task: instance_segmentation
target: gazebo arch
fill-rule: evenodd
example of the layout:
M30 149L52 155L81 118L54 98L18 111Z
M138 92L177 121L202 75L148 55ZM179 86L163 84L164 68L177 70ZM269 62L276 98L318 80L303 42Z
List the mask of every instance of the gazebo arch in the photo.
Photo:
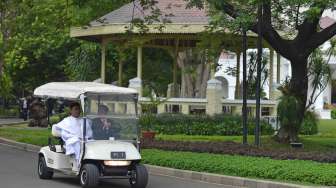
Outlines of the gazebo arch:
M222 97L224 98L228 98L229 96L229 83L228 81L225 77L221 76L217 76L214 78L220 81L221 81L222 87Z

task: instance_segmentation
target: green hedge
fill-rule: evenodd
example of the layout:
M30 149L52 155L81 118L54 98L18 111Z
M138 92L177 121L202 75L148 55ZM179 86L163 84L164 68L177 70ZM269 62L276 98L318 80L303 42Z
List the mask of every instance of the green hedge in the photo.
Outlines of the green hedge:
M161 114L157 115L145 114L140 119L140 124L143 130L153 130L161 134L175 135L175 134L198 135L242 135L242 119L240 116L224 115L216 115L212 117L208 116L198 116L178 114ZM273 128L268 123L261 121L261 129L262 135L270 135L274 133ZM254 133L255 122L251 118L248 122L248 131L250 135Z
M336 119L336 108L335 108L331 110L331 117L332 119Z
M193 171L214 173L234 176L258 178L285 181L291 181L322 185L336 185L336 164L330 164L299 160L277 160L266 158L257 157L237 156L201 153L164 151L152 149L144 149L142 152L143 163L149 164Z
M0 108L0 116L8 117L9 116L14 117L18 117L20 112L19 113L19 108L17 107L15 108L6 109L4 108Z

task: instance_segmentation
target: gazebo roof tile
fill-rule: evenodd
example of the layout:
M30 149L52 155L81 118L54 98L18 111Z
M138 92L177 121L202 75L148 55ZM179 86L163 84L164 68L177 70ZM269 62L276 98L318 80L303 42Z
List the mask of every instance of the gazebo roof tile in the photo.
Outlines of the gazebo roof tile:
M324 16L326 17L322 17L320 20L320 26L323 30L324 29L328 27L336 22L336 20L328 16Z
M154 6L158 8L161 12L160 20L168 19L170 23L183 24L209 24L209 18L207 15L206 10L193 7L194 8L187 8L187 2L183 0L157 0L157 2ZM146 16L151 15L150 9L145 9L141 6L139 1L134 1L134 3L130 3L125 5L118 9L90 23L93 26L97 26L113 24L125 24L129 23L134 19L144 19Z

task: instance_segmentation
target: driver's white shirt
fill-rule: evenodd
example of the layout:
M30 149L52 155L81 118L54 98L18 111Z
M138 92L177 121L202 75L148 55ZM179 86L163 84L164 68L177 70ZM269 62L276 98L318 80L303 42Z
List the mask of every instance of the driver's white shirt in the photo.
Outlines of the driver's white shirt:
M66 155L69 155L74 154L77 161L79 162L80 156L80 149L81 145L80 142L82 138L83 140L83 128L84 123L83 118L77 118L72 116L68 116L70 117L65 118L60 122L54 125L57 130L61 132L61 136L65 143ZM91 123L87 120L86 138L92 138L92 134Z

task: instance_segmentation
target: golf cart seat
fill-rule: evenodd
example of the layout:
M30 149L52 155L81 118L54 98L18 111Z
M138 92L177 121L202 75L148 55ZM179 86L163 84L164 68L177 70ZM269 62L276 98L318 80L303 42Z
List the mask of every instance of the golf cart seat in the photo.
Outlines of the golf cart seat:
M59 153L65 153L64 142L62 138L61 137L61 131L54 126L52 126L52 130L51 133L54 138L49 137L48 142L49 147L51 151ZM60 148L55 146L52 141L52 140L56 140L58 141L58 145L60 145Z

